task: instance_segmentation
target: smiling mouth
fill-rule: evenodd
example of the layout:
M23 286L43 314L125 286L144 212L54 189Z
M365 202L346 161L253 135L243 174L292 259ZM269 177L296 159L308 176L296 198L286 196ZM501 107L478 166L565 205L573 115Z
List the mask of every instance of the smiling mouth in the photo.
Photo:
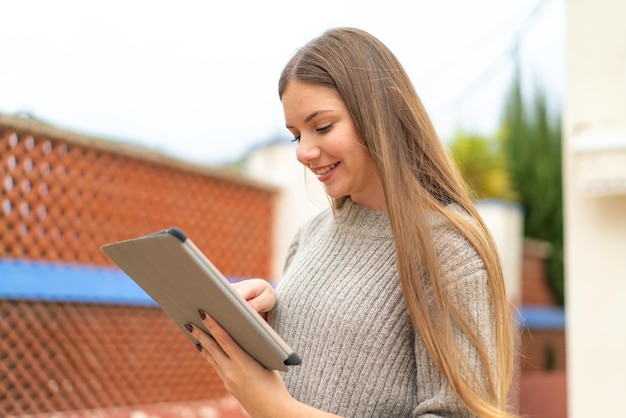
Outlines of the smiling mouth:
M313 171L318 178L326 174L339 165L339 162L338 162L331 165L321 169Z

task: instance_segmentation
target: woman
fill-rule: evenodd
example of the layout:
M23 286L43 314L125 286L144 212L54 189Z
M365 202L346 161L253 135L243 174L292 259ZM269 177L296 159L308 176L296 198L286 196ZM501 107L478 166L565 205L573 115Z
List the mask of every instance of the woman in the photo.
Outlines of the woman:
M395 56L376 38L356 28L331 29L299 50L284 68L278 85L287 127L298 143L297 159L316 174L332 201L332 208L313 218L299 229L288 252L285 270L276 295L262 279L240 283L238 290L300 355L304 362L283 374L264 369L244 353L210 317L201 314L214 340L195 328L193 334L200 341L202 354L217 371L227 388L253 417L346 416L463 416L508 417L506 401L513 370L512 333L502 274L496 249L458 174L442 146L410 80Z

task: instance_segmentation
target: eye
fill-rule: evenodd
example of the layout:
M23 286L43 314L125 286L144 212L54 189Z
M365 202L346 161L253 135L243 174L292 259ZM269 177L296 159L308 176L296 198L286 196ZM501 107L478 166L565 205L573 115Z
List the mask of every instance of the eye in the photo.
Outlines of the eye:
M332 129L333 125L332 123L330 124L316 129L316 132L319 133L323 134L328 132Z
M299 142L301 137L300 135L296 136L290 141L293 142Z

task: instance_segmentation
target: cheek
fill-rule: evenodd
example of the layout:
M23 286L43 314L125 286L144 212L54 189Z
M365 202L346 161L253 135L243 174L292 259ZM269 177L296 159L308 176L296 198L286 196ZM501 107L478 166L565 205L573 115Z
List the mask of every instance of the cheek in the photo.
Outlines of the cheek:
M368 151L360 141L355 139L350 141L349 145L349 149L345 149L347 154L352 155L352 159L356 162L358 162L360 166L369 168L370 165L373 165Z
M362 144L358 136L353 129L345 129L340 131L335 132L329 142L328 140L329 150L331 147L334 153L346 156L350 156L349 158L356 161L362 159L369 158L369 154Z
M365 181L372 181L377 175L377 170L375 165L370 156L369 152L361 145L357 145L353 150L352 153L354 157L355 168L361 173L361 177L365 179Z
M366 176L371 179L375 175L376 171L374 164L366 151L361 154L360 162L360 166L364 173L366 173Z

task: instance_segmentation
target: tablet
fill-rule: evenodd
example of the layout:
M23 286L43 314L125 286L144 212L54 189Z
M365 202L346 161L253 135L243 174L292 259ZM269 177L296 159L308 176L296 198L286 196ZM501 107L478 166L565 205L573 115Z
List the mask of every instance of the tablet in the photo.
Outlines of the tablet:
M145 291L193 342L198 342L185 328L185 324L191 323L209 333L200 320L198 312L201 308L219 323L241 347L267 369L286 371L288 366L301 364L301 359L248 303L234 289L228 281L180 228L174 227L128 240L107 244L101 247L102 251Z

